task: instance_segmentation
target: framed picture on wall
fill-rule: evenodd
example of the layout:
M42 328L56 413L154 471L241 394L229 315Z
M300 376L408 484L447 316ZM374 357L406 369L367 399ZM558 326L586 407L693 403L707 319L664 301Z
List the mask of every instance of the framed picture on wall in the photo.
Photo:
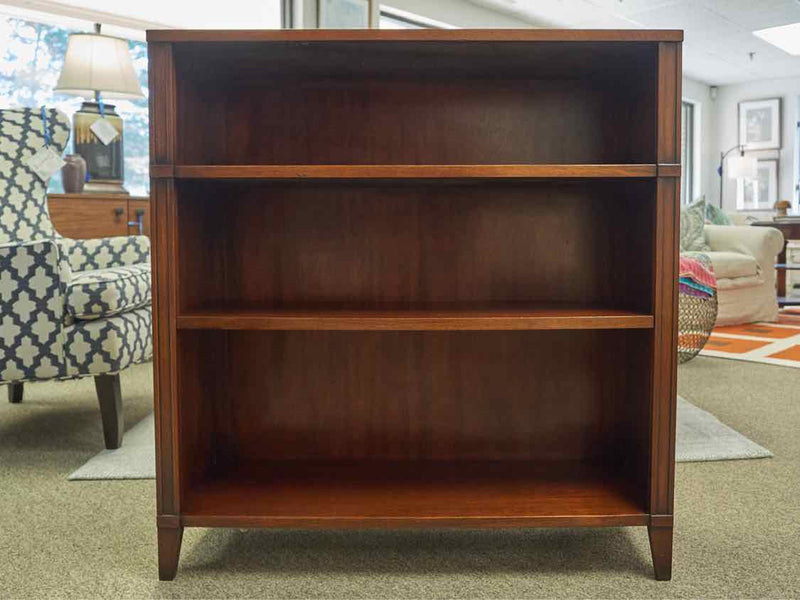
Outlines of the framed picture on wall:
M359 29L372 27L373 0L318 0L318 20L320 28L329 29Z
M739 143L749 150L756 150L779 149L781 145L780 132L781 114L781 105L780 98L763 100L739 102Z
M761 211L772 210L778 199L778 159L758 160L757 175L756 179L745 179L741 178L737 180L737 210L754 210Z

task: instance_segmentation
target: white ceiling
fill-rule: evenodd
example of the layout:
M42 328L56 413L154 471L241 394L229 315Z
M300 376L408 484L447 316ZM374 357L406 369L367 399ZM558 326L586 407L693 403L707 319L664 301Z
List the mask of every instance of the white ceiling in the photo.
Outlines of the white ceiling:
M535 25L548 27L589 28L621 28L684 29L685 35L683 64L685 76L713 85L720 85L775 78L800 76L800 57L794 57L752 35L752 30L800 22L800 0L470 0L474 3L516 16Z

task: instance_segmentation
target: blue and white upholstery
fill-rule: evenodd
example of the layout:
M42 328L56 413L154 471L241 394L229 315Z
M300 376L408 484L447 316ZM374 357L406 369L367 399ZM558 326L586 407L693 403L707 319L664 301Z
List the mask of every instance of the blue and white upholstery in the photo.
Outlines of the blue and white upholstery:
M72 240L61 237L52 226L47 206L46 183L30 168L27 161L47 143L41 111L27 109L0 110L0 383L16 383L28 381L112 374L152 357L152 325L149 239L144 236L130 236L91 240ZM62 112L49 108L46 120L51 146L59 155L64 152L69 136L69 120Z

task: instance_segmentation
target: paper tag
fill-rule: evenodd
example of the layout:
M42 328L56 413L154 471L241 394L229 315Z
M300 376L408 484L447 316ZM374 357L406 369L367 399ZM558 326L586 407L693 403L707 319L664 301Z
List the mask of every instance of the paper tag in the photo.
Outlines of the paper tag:
M51 176L63 166L66 162L52 148L46 146L42 148L28 160L28 167L36 173L44 182L48 182Z
M93 123L90 127L90 129L103 144L106 145L110 144L118 135L117 129L112 125L108 119L104 118L100 118Z

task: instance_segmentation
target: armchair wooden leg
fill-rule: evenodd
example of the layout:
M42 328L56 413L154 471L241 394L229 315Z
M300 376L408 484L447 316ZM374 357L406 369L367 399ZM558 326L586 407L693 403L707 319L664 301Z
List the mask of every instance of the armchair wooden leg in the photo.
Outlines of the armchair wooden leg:
M124 431L124 421L119 374L114 375L103 375L95 376L94 380L100 408L105 444L107 449L118 449L122 442Z
M8 399L10 403L21 403L23 399L24 385L23 383L8 383Z

